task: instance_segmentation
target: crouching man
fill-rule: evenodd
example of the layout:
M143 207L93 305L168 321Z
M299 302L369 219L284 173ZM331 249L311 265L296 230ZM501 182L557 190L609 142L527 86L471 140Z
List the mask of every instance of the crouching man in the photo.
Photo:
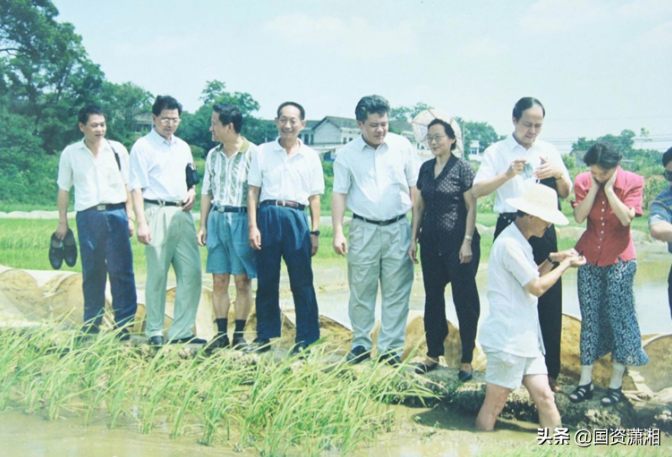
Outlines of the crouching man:
M541 427L551 430L561 425L561 419L550 386L544 357L545 353L537 310L538 298L556 283L567 269L585 264L585 260L574 249L552 253L539 265L535 265L532 248L528 241L531 236L542 237L551 224L567 226L568 220L557 208L557 194L552 188L539 184L533 184L518 198L507 199L507 203L518 210L515 221L505 229L493 244L488 267L487 294L491 312L481 327L479 341L487 357L486 380L486 397L476 420L476 427L482 430L493 430L497 418L505 405L509 392L524 384L537 408Z

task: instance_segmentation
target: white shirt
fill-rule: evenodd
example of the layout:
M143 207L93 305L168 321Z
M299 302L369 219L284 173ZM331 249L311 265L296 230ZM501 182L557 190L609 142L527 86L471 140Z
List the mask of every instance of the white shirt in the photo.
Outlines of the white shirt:
M324 193L324 179L322 165L318 153L299 140L300 146L299 151L288 157L287 151L276 140L258 146L257 153L253 155L248 175L248 185L261 188L259 203L268 200L283 200L296 202L305 205L309 204L308 197Z
M487 275L487 294L489 305L489 314L479 330L479 342L484 349L491 351L501 351L522 357L537 357L544 353L544 349L537 309L538 299L524 288L532 279L539 277L538 268L534 261L532 247L513 222L498 236L493 245L489 259Z
M416 186L420 165L416 152L407 138L388 132L383 143L375 149L367 144L361 135L350 142L340 149L334 163L334 181L333 192L347 194L346 206L354 213L365 218L380 221L392 219L409 211L412 207L410 188Z
M97 156L94 155L82 140L65 148L60 157L57 183L60 189L68 192L74 184L75 188L75 211L81 211L100 204L114 204L123 203L127 201L126 185L129 181L129 156L127 150L122 144L115 141L103 140ZM121 171L115 157L115 150L119 155Z
M186 175L187 164L192 163L193 159L191 151L187 143L173 135L169 142L153 129L150 133L137 140L131 149L130 160L130 190L142 189L144 199L168 201L181 201L185 199L187 194Z
M494 207L494 211L498 213L516 212L515 208L506 203L506 199L520 197L531 184L535 183L536 179L533 175L534 170L542 164L541 158L546 159L549 163L561 167L566 180L571 184L571 179L560 154L554 146L544 141L536 140L530 149L526 149L517 142L511 134L507 139L497 142L486 149L481 163L474 180L474 185L480 181L492 178L508 169L511 163L515 160L521 158L528 159L523 172L506 182L497 189Z

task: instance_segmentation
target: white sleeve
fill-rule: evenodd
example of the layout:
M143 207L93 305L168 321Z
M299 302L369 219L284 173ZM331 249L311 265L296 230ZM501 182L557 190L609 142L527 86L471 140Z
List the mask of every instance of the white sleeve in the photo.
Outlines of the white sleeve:
M68 191L70 190L73 184L73 172L70 160L70 155L67 149L67 147L61 154L59 161L59 165L57 181L58 186L61 190Z
M340 153L334 162L333 168L334 174L333 188L333 192L344 194L348 194L351 186L351 174L348 166L344 162L346 161Z
M138 144L140 140L135 143L131 150L129 162L129 187L131 191L137 189L146 189L149 185L149 180L146 155L142 148L142 146Z
M128 186L130 178L130 173L129 169L130 165L129 154L126 148L120 142L116 142L114 150L118 153L120 161L120 169L124 183Z
M495 164L495 149L491 146L484 152L482 160L473 182L475 184L482 180L486 180L492 178L497 175Z
M310 178L311 182L311 187L309 195L311 196L320 194L324 194L325 187L323 170L321 162L317 153L318 152L314 152L313 166L311 168L311 174Z
M257 187L261 187L262 181L261 167L259 162L261 153L263 148L259 147L256 151L253 151L252 156L251 162L248 174L248 185Z

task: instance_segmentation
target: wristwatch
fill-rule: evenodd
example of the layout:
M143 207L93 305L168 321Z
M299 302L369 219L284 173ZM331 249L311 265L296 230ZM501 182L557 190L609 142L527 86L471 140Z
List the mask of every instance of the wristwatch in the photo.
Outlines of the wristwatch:
M559 264L560 263L552 260L550 254L549 255L547 258L547 261L553 265L553 267L557 267Z
M318 230L314 231L310 231L310 235L314 235L319 237L320 233L320 231Z

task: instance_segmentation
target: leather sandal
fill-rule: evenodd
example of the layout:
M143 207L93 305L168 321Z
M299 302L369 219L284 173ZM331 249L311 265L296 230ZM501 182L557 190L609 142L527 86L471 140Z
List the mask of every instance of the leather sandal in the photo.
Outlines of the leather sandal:
M620 402L623 397L622 391L622 386L616 389L608 388L607 392L601 401L601 405L610 406L619 402Z
M423 375L430 372L435 370L438 368L439 364L438 362L431 364L427 364L423 363L418 363L414 365L415 367L415 373L421 375Z
M576 388L569 396L570 401L573 403L578 403L582 402L586 400L592 399L593 395L593 388L592 382L585 385L581 385Z
M472 379L473 377L473 373L462 370L461 369L458 373L458 380L463 383L468 381Z

